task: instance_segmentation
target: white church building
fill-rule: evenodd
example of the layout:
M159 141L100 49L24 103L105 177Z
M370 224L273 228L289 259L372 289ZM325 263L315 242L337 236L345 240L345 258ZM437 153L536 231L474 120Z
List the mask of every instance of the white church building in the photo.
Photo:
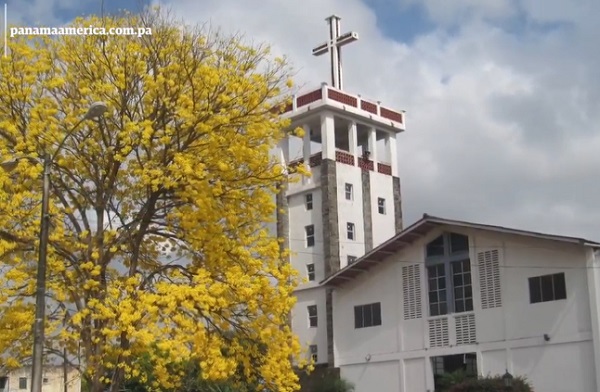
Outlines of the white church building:
M354 383L357 392L434 392L439 375L460 369L480 376L505 374L526 377L538 392L600 392L600 243L580 239L425 216L409 227L403 228L396 137L405 130L405 113L342 90L341 46L358 39L357 33L340 34L340 18L329 17L330 41L312 50L315 55L328 53L331 57L332 86L325 84L310 92L294 97L283 115L291 120L290 130L302 127L305 132L301 141L290 135L280 146L286 166L304 165L312 174L289 186L279 197L278 235L285 238L292 253L290 262L308 281L296 288L297 303L292 313L292 327L317 365L339 368L342 377ZM299 159L294 155L298 148L301 152Z

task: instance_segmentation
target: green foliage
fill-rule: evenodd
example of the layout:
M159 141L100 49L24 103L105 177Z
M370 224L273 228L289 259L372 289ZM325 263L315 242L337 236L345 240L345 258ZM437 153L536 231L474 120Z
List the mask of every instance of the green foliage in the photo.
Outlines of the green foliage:
M201 375L199 364L196 362L189 362L183 365L173 366L172 371L183 371L184 375L179 386L172 389L161 389L165 392L254 392L259 391L257 387L248 383L235 383L231 381L218 381L204 380ZM151 369L147 369L146 374L150 375L147 381L143 382L135 378L129 380L124 384L123 392L148 392L156 390L151 387L156 380ZM152 366L150 360L150 356L144 355L138 358L138 361L142 362L141 366L144 367Z
M353 384L347 380L338 378L333 376L327 376L320 380L314 388L312 392L352 392L355 390Z
M443 391L447 391L452 387L456 385L460 384L468 380L476 379L476 375L467 372L463 370L457 370L457 371L445 373L438 377L438 382L439 388Z
M510 389L506 389L501 375L480 378L479 379L473 378L467 378L443 390L447 392L503 392L507 391L514 392L533 392L531 385L527 382L525 378L519 377L515 377L512 381L512 386Z

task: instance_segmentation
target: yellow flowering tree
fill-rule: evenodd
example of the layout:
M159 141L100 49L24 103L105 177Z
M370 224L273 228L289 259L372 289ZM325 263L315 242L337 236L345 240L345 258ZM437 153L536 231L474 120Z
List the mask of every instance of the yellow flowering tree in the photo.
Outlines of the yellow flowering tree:
M182 375L177 365L197 361L205 378L213 380L246 379L275 391L293 391L298 386L292 363L301 350L288 325L296 278L277 239L265 231L265 224L275 215L274 194L285 173L270 153L286 125L272 108L282 104L290 73L285 61L271 57L266 47L247 46L238 38L180 26L157 10L142 14L76 20L74 26L119 27L143 26L153 33L142 36L75 36L10 38L8 56L0 58L0 160L19 162L13 171L0 170L0 359L4 367L15 367L31 356L36 262L38 245L42 167L36 160L44 153L52 155L51 172L46 339L46 357L67 352L67 360L80 368L90 391L117 390L129 378L145 381L147 369L134 360L144 354L152 364L152 386L158 390L176 387ZM91 102L104 102L109 109L102 117L81 121Z

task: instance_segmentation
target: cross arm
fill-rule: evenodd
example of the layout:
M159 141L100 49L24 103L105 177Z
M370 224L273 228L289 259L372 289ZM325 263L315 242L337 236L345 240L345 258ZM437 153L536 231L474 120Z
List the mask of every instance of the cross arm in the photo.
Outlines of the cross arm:
M319 56L328 53L330 43L334 46L340 47L348 44L358 40L359 38L358 33L354 32L348 32L336 38L333 42L326 42L312 49L312 54L315 56Z
M329 46L327 42L324 43L312 49L312 54L315 56L319 56L325 54L329 51Z

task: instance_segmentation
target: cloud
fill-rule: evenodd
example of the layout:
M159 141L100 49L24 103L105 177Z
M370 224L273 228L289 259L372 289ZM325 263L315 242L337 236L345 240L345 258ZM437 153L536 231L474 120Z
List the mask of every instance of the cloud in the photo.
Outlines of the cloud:
M163 0L162 4L189 23L209 22L229 32L241 32L258 42L271 43L276 54L286 54L295 65L298 83L315 87L328 78L328 58L311 56L311 48L327 39L327 26L323 18L335 13L342 17L342 29L357 31L361 40L344 48L345 90L381 101L386 105L407 111L407 131L399 136L399 155L403 189L403 207L407 224L416 220L425 212L441 216L600 239L600 210L596 205L600 197L600 184L597 179L600 168L600 54L596 49L600 29L595 16L600 14L600 3L583 0L564 1L510 0L458 0L452 1L430 0L309 0L301 1L253 0ZM393 36L394 23L380 15L400 11L417 6L432 25L411 37Z
M408 130L399 137L399 152L403 190L403 207L408 224L426 212L449 217L594 238L600 237L600 212L594 207L600 198L600 186L595 179L600 167L600 106L600 79L597 74L600 58L589 37L600 31L589 15L597 15L600 7L581 1L568 4L557 0L540 7L538 1L486 1L464 0L448 2L439 0L384 2L386 7L420 6L437 27L413 38L408 45L401 37L393 39L383 33L384 26L378 26L376 15L386 11L376 9L382 2L370 1L371 8L358 0L289 2L273 1L210 1L172 0L168 4L190 22L211 19L229 31L244 31L248 35L273 44L276 50L287 54L300 69L298 82L316 86L328 76L326 59L311 57L310 49L326 38L327 30L323 19L334 12L342 16L342 29L359 31L360 40L344 49L345 86L347 90L380 100L393 107L407 110Z
M430 17L434 22L445 25L456 25L476 19L480 18L493 19L503 19L515 16L518 10L514 1L500 0L455 0L451 1L441 0L404 0L399 3L406 5L408 4L413 5L418 4L425 8Z
M8 23L30 26L58 26L65 22L60 16L65 10L76 11L83 9L82 1L76 0L9 0L7 1L8 15Z

